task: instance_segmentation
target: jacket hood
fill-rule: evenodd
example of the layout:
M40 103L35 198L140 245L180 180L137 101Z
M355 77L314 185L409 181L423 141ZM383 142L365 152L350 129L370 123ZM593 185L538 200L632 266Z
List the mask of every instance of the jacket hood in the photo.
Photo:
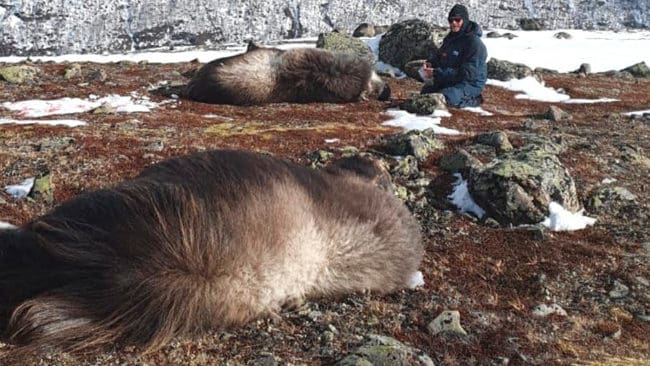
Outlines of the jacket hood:
M482 36L482 32L481 28L479 24L473 21L469 21L467 25L464 29L463 31L464 33L468 33L476 35L477 37L481 37Z
M460 31L455 33L451 33L451 32L446 35L445 39L451 39L462 36L467 35L474 35L478 37L482 37L482 30L479 24L473 21L469 21L468 23L463 25L463 27Z

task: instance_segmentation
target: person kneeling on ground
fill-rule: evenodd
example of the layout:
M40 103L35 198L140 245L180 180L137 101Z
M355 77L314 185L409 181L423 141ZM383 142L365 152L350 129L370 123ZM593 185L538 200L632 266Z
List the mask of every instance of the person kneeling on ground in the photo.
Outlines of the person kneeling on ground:
M479 37L483 34L480 27L475 21L470 21L467 8L457 3L451 10L448 17L450 32L444 39L442 45L434 57L426 62L419 71L425 82L420 94L441 93L444 97L448 106L460 108L479 106L483 101L482 94L487 78L487 49Z

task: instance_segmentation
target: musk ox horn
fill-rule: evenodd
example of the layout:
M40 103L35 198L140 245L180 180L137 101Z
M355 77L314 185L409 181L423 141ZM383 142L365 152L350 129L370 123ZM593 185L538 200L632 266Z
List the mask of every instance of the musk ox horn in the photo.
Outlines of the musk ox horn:
M423 251L418 224L403 204L390 192L370 183L386 171L367 160L348 160L319 171L260 154L237 151L211 151L167 160L146 168L139 176L110 188L83 194L18 228L0 230L0 313L9 317L4 324L10 340L30 352L49 346L75 351L118 342L140 344L145 352L159 348L176 336L198 334L209 329L243 324L253 319L278 312L283 304L308 297L333 296L368 290L384 294L406 287L421 262Z

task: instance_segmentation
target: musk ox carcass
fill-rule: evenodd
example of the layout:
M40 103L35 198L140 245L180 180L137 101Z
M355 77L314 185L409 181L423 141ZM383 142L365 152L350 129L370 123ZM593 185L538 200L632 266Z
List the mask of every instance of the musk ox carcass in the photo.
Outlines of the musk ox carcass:
M205 65L197 71L188 85L185 93L188 98L205 103L248 105L282 102L295 102L299 103L318 102L338 103L351 102L367 99L389 99L390 89L373 70L373 66L368 61L353 54L329 51L315 48L303 48L287 50L250 46L245 53L212 61Z
M12 352L33 351L51 346L72 351L115 343L142 344L142 352L157 349L176 336L198 334L208 329L239 325L261 316L277 314L282 305L309 297L335 296L365 290L385 293L404 288L418 268L423 252L418 226L411 214L392 193L370 182L380 172L375 165L354 157L317 171L265 155L238 151L210 151L164 161L146 168L139 176L110 188L83 194L22 226L0 230L0 311L9 340L21 346Z

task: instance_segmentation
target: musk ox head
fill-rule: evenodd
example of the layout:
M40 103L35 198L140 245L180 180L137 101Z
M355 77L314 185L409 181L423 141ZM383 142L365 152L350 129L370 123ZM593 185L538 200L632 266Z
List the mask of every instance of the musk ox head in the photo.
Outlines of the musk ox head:
M251 105L279 102L295 102L302 103L317 102L344 103L372 99L387 100L390 95L390 89L373 70L373 65L366 60L353 54L336 52L313 48L301 48L284 51L276 48L264 48L251 44L245 53L212 61L201 68L189 83L186 92L186 96L196 101L220 104Z

